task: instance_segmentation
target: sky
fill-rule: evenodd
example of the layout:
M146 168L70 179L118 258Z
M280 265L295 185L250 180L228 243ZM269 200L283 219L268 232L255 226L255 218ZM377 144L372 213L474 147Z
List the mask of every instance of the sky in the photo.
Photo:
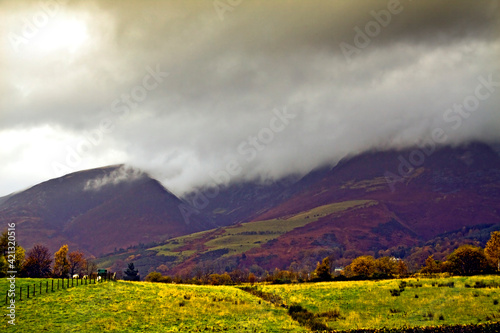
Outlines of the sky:
M333 165L342 158L369 150L399 148L424 144L459 144L473 140L500 142L500 3L496 1L409 0L371 1L303 1L203 0L141 1L1 0L0 8L0 196L76 171L116 164L125 164L146 171L174 193L181 195L199 186L246 180L270 181L292 174L300 175L327 164Z

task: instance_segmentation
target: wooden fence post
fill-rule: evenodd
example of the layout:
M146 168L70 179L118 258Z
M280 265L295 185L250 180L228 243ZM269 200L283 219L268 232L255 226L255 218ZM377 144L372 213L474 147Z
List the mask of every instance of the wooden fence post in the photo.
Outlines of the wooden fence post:
M57 279L57 291L59 288L59 279Z
M27 298L29 298L29 284L27 287Z
M36 296L36 287L34 283L33 286L33 296Z
M22 301L22 287L20 287L20 295L19 293L20 297L20 301Z
M48 293L48 281L46 281L46 293Z
M69 279L68 277L67 284L68 289L69 287Z
M40 294L42 294L42 282L40 282Z

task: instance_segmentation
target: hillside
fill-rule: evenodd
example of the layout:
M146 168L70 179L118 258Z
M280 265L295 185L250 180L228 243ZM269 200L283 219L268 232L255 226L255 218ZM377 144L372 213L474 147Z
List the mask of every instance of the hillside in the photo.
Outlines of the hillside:
M47 181L22 192L9 196L0 206L0 220L4 226L9 222L16 222L17 240L24 248L30 248L37 243L45 244L53 253L62 245L67 243L74 250L79 249L96 256L113 251L118 248L124 248L142 243L151 243L213 227L196 216L191 218L191 223L186 224L179 208L182 201L163 187L160 183L141 171L119 165L73 173L60 178Z
M335 265L343 265L350 259L362 254L390 254L402 257L411 254L418 262L430 249L418 254L412 253L412 248L424 246L428 242L448 244L441 254L464 241L474 241L462 229L472 230L484 242L486 231L497 230L500 223L500 156L486 144L473 143L466 146L439 148L418 162L416 149L369 152L346 158L333 167L324 167L301 177L289 177L278 182L261 183L255 182L235 183L217 189L217 194L208 198L202 207L191 207L193 199L208 192L205 187L180 199L166 189L156 180L139 170L119 165L77 172L39 184L31 188L0 199L0 221L4 224L16 221L18 242L27 249L38 243L46 244L53 253L63 244L101 258L102 265L121 269L125 262L134 260L144 277L148 271L159 270L168 274L181 274L251 268L258 273L276 268L313 269L317 261L326 256L335 258ZM188 220L178 207L193 209ZM446 237L453 233L453 243Z
M102 265L133 260L144 273L154 270L159 270L167 274L198 274L242 268L256 271L293 268L312 270L318 260L329 255L334 257L338 265L345 264L349 259L362 254L371 254L376 256L380 253L407 256L415 246L421 246L445 233L453 233L458 235L451 246L470 241L466 234L458 233L466 226L479 235L484 230L500 229L500 158L489 146L477 143L461 147L446 147L436 150L411 172L405 175L398 175L398 169L402 160L408 160L414 150L371 152L343 160L336 167L316 171L313 177L305 177L289 185L288 197L282 196L278 204L253 218L251 222L241 223L167 241L150 248L131 249L102 259ZM389 172L401 178L395 183L389 182L394 178ZM213 201L211 209L218 210L217 201ZM249 201L247 205L252 206L254 201Z

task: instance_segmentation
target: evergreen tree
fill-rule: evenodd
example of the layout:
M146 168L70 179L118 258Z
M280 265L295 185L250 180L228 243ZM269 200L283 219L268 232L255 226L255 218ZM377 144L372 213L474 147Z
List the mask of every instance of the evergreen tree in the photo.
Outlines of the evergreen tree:
M140 281L140 275L138 274L138 270L136 270L133 263L129 263L126 271L124 271L125 277L124 275L124 280L135 281Z

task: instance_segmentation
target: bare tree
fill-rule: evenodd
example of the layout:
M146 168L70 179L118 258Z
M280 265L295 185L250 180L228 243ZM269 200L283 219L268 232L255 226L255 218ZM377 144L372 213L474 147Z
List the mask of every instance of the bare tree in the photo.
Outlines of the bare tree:
M97 264L91 258L87 258L85 261L84 268L83 266L83 271L85 274L86 275L90 276L95 272L97 271Z
M70 275L73 276L74 274L78 274L80 275L85 267L86 263L83 252L79 251L73 251L68 254L68 259Z

